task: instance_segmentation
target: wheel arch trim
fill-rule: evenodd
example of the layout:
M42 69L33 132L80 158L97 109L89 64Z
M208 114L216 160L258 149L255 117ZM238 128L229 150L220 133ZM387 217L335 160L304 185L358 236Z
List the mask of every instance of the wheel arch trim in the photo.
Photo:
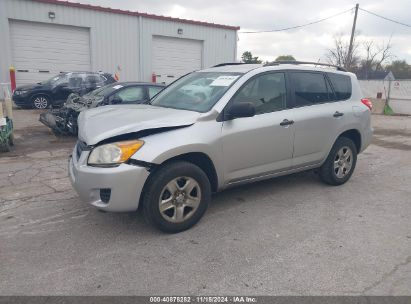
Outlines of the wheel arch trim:
M208 178L210 182L211 186L213 192L217 192L220 187L219 182L222 182L222 177L218 173L215 164L212 159L208 154L203 152L191 151L192 152L187 152L175 155L165 159L160 160L158 159L153 165L153 170L151 174L155 172L155 169L164 166L164 165L174 161L186 161L191 163L197 166L204 171Z

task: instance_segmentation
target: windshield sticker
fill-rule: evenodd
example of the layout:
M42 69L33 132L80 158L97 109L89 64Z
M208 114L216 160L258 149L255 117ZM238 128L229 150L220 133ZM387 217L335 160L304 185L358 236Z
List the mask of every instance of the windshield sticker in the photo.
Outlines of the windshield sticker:
M121 88L124 86L120 85L117 85L112 88L116 90Z
M215 79L210 85L211 86L228 86L232 84L239 76L226 75L224 76L220 76Z

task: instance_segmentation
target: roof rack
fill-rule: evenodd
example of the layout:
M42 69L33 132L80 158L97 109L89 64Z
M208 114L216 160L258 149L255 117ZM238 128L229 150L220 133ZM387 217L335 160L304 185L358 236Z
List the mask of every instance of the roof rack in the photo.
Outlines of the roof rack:
M273 66L283 64L293 64L297 65L302 64L306 64L318 66L324 66L333 67L337 69L339 71L347 72L348 71L344 68L340 66L331 64L314 62L296 61L276 61L272 62L269 62L263 65L266 66Z
M231 65L242 65L247 63L239 62L233 62L231 63L221 63L214 66L212 67L219 67Z

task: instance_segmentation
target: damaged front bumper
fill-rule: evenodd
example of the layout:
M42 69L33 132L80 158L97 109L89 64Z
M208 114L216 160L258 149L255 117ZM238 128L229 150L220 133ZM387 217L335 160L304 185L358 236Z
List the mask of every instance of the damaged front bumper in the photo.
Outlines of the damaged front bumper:
M78 131L77 119L80 112L96 105L95 99L88 99L80 96L76 94L71 94L62 108L58 109L52 109L45 113L40 114L39 121L51 129L57 135L72 135L77 136Z
M116 167L93 167L87 165L87 161L90 151L82 151L80 154L75 146L73 153L69 160L69 177L73 187L79 195L82 200L102 210L114 212L125 212L134 211L138 209L141 194L145 183L149 175L149 171L144 167L135 165L123 164Z
M57 135L72 135L76 136L78 132L78 128L77 123L78 113L69 109L64 108L60 109L53 109L45 113L40 114L39 121L48 127L52 129L53 132Z

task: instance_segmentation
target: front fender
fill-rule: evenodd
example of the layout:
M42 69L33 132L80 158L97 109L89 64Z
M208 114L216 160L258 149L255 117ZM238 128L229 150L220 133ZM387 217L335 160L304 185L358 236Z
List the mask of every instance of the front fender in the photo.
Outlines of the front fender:
M151 135L140 139L146 141L141 149L130 158L135 160L160 165L166 161L184 154L193 153L202 153L209 157L215 167L219 183L223 182L222 149L220 137L221 135L221 123L214 121L208 121L204 122L199 122L191 126Z

